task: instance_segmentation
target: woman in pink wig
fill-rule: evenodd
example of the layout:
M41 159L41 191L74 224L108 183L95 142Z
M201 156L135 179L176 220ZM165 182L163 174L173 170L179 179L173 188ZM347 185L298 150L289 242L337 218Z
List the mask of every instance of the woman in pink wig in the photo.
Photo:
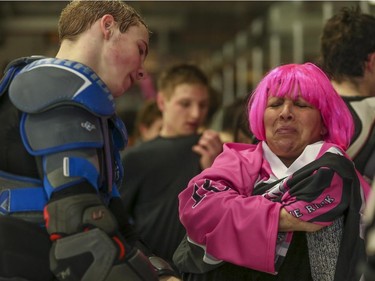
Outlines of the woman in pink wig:
M173 257L185 280L204 281L210 280L221 281L239 280L348 281L360 280L359 264L365 257L362 223L361 218L370 187L357 171L345 152L350 143L353 132L353 123L350 112L325 75L318 67L310 63L279 66L268 73L259 84L251 96L248 106L250 129L260 143L254 144L227 143L211 167L206 169L190 181L187 188L179 195L179 206L180 218L187 231L187 236Z

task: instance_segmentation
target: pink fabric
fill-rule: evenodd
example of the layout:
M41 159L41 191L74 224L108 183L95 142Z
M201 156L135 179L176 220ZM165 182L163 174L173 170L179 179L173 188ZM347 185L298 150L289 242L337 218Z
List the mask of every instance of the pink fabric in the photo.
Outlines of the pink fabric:
M229 143L224 145L224 151L217 158L211 168L205 170L190 181L187 188L179 194L179 202L180 219L187 231L188 236L195 242L206 246L206 252L216 258L238 265L261 271L275 273L275 253L280 209L282 204L270 201L261 195L251 195L256 182L268 179L271 173L269 163L263 159L263 152L261 143L253 145ZM323 202L326 196L331 193L338 197L341 190L341 178L335 178L333 183L316 202ZM287 211L292 211L303 206L307 202L297 202L287 192L284 196ZM319 216L321 209L310 213L305 213L303 219L307 220ZM322 147L319 156L334 145L328 144ZM364 193L368 193L369 188L367 184ZM211 186L211 190L203 187ZM209 178L211 185L206 182ZM329 206L334 207L336 202Z
M180 218L186 229L189 237L199 244L204 244L208 253L218 259L222 259L229 262L267 272L273 272L279 215L281 204L272 202L261 196L249 196L252 192L253 186L259 175L262 165L267 171L267 163L262 162L262 149L260 145L225 144L223 153L218 156L211 168L206 169L190 181L188 187L179 195L180 205ZM215 181L215 187L222 190L226 185L234 188L226 192L212 192L199 189L199 195L205 197L197 204L192 198L192 192L195 185L201 186L206 178Z

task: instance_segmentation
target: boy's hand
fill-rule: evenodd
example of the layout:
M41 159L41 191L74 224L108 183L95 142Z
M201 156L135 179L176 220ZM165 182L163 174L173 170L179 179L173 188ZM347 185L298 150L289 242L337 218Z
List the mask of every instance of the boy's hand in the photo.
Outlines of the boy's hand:
M200 162L200 163L202 170L211 166L215 158L222 152L223 148L223 144L221 140L218 132L211 130L205 130L197 144L197 145L193 146L192 150L200 155L201 155Z

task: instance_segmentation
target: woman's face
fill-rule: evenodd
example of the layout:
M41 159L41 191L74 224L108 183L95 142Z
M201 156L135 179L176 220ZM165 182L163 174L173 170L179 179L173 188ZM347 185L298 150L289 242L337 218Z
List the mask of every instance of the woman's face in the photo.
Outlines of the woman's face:
M269 96L264 114L264 124L266 136L266 141L271 150L281 159L286 166L290 166L298 156L302 153L306 146L323 139L323 137L327 132L322 120L320 113L317 109L302 98L298 98L297 100L293 100L287 97L270 97Z

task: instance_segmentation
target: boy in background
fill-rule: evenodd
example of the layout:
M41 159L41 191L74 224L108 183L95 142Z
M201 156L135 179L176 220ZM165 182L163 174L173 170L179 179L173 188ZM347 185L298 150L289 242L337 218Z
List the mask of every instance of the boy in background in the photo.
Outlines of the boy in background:
M191 178L212 164L215 158L222 150L222 143L217 132L212 130L205 130L201 133L197 133L205 124L212 99L208 80L206 76L197 66L189 64L181 64L172 67L162 74L158 82L158 88L157 103L162 113L163 123L159 136L152 140L127 149L122 160L124 165L124 180L120 191L122 199L134 225L140 236L152 251L171 262L174 252L185 234L185 230L179 220L178 213L178 195Z

